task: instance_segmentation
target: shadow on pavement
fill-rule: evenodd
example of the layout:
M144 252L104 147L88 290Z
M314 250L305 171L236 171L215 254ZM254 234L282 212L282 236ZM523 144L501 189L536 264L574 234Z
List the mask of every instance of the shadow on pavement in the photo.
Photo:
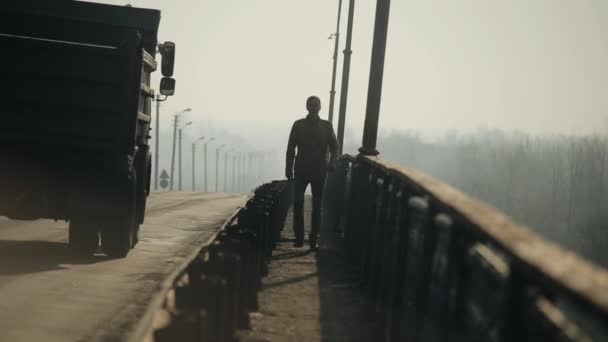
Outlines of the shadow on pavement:
M88 264L111 260L104 256L79 257L72 254L67 244L59 242L39 241L24 241L0 240L0 276L7 275L23 274L66 269L69 265Z
M272 283L268 283L264 284L264 288L267 289L282 286L291 284L303 281L311 278L315 278L318 277L318 273L314 272L316 273L312 273L301 276L291 278L281 281Z
M374 319L375 313L373 303L368 294L360 288L356 268L348 262L338 233L329 227L329 218L324 214L324 221L321 229L320 248L316 254L317 268L319 274L320 316L322 334L322 341L327 342L366 341L374 341L378 340Z
M283 253L276 254L272 256L273 261L274 260L280 260L294 258L301 257L314 252L315 251L309 250L306 250L302 251L291 251Z

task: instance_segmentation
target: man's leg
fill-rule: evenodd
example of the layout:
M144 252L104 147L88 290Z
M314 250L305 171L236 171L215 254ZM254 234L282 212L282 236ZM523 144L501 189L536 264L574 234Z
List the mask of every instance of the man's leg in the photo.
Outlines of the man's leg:
M318 236L320 231L322 211L323 194L324 190L325 181L325 177L319 177L311 181L312 199L312 214L311 231L309 235L309 244L312 249L316 249L317 247Z
M293 179L294 187L294 193L293 216L293 226L295 237L295 246L302 246L304 241L304 196L308 182L308 181L301 177L297 177Z

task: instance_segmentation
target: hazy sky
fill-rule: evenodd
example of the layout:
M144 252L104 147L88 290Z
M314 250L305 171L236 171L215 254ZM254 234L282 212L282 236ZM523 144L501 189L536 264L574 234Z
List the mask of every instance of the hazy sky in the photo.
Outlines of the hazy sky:
M406 129L440 132L450 129L472 130L481 126L541 132L585 133L608 127L608 0L397 0L392 2L380 126L383 130ZM323 100L322 116L327 116L333 43L328 37L335 29L338 0L230 0L212 1L190 0L131 0L133 6L157 8L163 10L159 40L174 40L177 45L177 95L165 103L164 108L168 113L184 107L193 107L193 118L235 122L242 126L268 123L286 131L293 120L305 115L304 103L307 95L318 94ZM359 138L365 110L375 7L375 0L357 0L347 124ZM348 4L345 0L342 24L341 51L344 47ZM105 1L123 5L129 1ZM339 72L337 86L339 92L341 76ZM339 102L336 98L336 117Z

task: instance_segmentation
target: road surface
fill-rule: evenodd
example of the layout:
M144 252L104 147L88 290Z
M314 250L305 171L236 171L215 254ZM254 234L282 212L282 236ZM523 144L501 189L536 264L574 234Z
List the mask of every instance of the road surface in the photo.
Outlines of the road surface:
M0 341L79 341L122 340L142 315L162 280L189 255L206 243L229 216L245 202L243 195L223 194L165 193L152 195L149 200L145 224L141 227L139 244L123 259L109 259L101 255L90 258L75 258L69 252L67 242L67 223L44 220L34 221L13 221L0 217Z

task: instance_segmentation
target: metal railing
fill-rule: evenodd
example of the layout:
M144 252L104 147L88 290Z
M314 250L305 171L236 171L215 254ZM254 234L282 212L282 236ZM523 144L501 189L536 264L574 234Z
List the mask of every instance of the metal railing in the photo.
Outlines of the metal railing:
M204 244L200 250L186 259L161 285L157 295L150 304L144 316L130 334L129 341L208 341L219 342L236 341L236 331L249 328L249 313L258 310L258 292L261 288L261 278L267 274L272 251L280 235L291 201L291 187L287 181L274 181L262 185L255 189L242 208L238 209L220 228L215 236Z
M379 340L396 341L606 341L608 326L608 272L573 253L547 241L497 210L441 182L415 170L395 165L375 157L354 157L346 155L340 158L337 169L328 179L325 211L330 222L343 230L345 245L350 259L359 267L361 284L374 298L379 330Z

